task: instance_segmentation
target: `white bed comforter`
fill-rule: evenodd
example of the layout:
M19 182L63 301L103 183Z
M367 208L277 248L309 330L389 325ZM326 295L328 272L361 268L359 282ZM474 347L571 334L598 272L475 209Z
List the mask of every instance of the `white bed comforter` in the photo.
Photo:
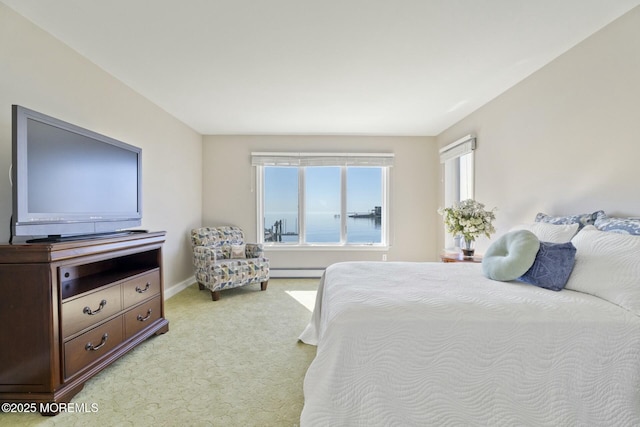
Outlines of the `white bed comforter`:
M640 318L614 304L590 295L567 290L555 292L516 282L504 283L483 278L480 264L462 263L387 263L349 262L328 267L320 285L312 320L300 337L303 342L318 346L317 355L309 368L304 381L305 402L301 417L302 426L592 426L640 426Z

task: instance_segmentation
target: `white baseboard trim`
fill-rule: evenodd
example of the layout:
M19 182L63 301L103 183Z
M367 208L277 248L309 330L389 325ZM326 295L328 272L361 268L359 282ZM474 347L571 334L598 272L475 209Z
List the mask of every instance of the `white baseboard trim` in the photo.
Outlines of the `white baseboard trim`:
M164 295L165 301L196 282L195 276L192 276L187 279L170 287L171 288L165 288Z
M324 269L318 268L286 269L275 269L271 268L270 271L270 277L275 278L320 278L324 271Z

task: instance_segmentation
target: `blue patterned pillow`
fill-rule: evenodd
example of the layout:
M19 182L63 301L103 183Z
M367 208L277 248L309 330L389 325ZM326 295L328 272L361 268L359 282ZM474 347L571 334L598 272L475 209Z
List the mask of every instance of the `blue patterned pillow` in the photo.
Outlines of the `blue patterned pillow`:
M573 269L575 261L576 249L571 242L563 243L540 242L540 247L533 264L529 270L517 280L555 291L561 291L566 284Z
M635 235L640 235L640 218L621 218L609 217L603 213L598 216L594 224L598 230L622 234Z
M592 213L572 215L566 216L550 216L544 213L538 213L535 218L535 222L542 222L554 224L569 224L578 223L579 225L578 230L581 230L584 226L589 225L594 225L596 220L599 215L604 215L604 211L600 210Z

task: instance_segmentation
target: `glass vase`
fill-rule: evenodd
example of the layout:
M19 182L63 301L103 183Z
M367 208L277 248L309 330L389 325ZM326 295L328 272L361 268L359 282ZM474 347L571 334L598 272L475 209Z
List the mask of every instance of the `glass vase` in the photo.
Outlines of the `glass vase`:
M466 239L463 237L460 242L461 244L461 248L463 255L464 258L473 258L475 250L475 241Z

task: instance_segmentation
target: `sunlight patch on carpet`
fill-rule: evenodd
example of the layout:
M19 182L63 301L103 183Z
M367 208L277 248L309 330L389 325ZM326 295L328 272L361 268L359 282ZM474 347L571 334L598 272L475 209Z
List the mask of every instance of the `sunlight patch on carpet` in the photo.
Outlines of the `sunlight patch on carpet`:
M310 311L313 311L315 304L315 302L317 291L286 291L286 293L297 301Z

